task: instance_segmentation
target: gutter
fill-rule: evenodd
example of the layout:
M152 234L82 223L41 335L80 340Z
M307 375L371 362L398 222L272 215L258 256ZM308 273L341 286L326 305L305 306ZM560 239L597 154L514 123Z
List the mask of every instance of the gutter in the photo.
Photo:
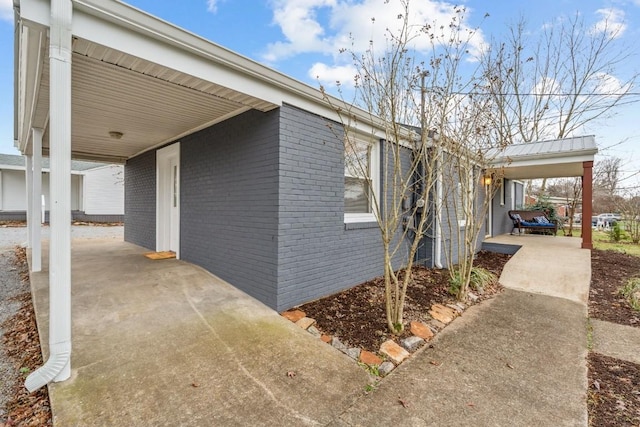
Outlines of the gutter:
M71 206L70 166L71 162L71 74L72 40L71 33L73 9L72 0L51 0L50 37L49 59L50 65L50 144L51 148L50 165L50 197L51 201L50 222L51 243L49 269L49 358L45 364L27 377L24 385L30 393L53 381L63 381L71 377L71 243L69 214Z

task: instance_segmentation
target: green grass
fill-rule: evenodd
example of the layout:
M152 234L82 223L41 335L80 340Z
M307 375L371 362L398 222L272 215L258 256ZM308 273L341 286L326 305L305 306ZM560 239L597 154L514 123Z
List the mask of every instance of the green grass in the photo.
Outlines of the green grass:
M604 250L612 250L631 255L640 257L640 244L633 244L629 238L625 235L620 242L613 242L610 237L608 232L596 230L592 230L592 236L593 244L595 249ZM573 237L581 237L581 229L579 224L573 228ZM562 231L557 234L562 237Z
M640 257L640 244L633 244L627 237L618 242L613 242L607 232L599 231L593 231L592 239L593 237L594 248L601 250L612 250Z

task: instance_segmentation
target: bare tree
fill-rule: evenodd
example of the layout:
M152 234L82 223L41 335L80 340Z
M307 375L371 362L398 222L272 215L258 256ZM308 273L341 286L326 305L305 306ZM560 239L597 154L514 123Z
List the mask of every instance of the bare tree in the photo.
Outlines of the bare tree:
M565 205L567 206L568 226L567 236L573 236L574 217L576 213L577 207L581 202L582 196L582 182L581 178L563 178L559 179L555 179L550 182L548 188L548 194L552 196L561 197L565 200ZM583 220L591 220L590 218L584 219Z
M495 39L483 53L481 60L494 97L502 135L513 143L520 143L563 138L584 132L586 124L612 116L635 86L638 74L622 79L616 76L617 68L631 58L628 50L621 46L618 38L621 30L615 24L607 22L602 26L591 28L585 24L580 15L576 14L572 19L558 21L546 26L537 36L535 31L530 31L524 19L510 26L506 40ZM543 180L541 191L545 190L547 180Z
M612 25L607 24L598 30L589 29L577 13L573 19L546 26L538 38L532 37L524 19L509 27L509 37L504 41L495 40L483 54L482 62L494 94L504 128L503 135L512 137L512 142L527 142L548 139L560 139L582 130L589 122L611 116L617 107L635 86L637 74L622 81L615 76L618 66L629 60L629 53L618 44L618 30Z
M636 191L636 192L628 194L627 197L623 198L619 205L619 209L622 214L625 221L625 230L629 235L633 243L638 244L640 241L640 192Z
M382 139L382 188L378 196L371 180L363 180L361 185L367 185L368 200L372 204L380 232L384 255L384 275L387 323L390 330L397 333L404 329L403 314L406 292L412 281L412 269L417 252L427 232L442 226L444 213L457 209L465 216L468 232L456 235L463 255L455 260L461 265L459 276L463 279L459 298L465 298L474 252L467 247L475 246L478 236L471 236L476 224L484 221L477 215L488 210L479 206L474 196L475 192L469 185L475 184L486 167L483 154L491 137L495 139L490 112L486 105L490 97L470 94L462 97L460 93L481 89L482 78L473 73L465 76L461 69L468 56L475 31L463 26L465 8L455 7L452 21L445 26L432 23L410 24L409 0L400 0L403 12L398 14L399 30L387 29L385 50L378 50L372 41L364 54L350 49L342 52L350 55L355 67L355 102L382 131L382 136L374 132L365 141L355 108L349 107L350 102L337 102L326 94L326 98L339 114L344 132L346 176L367 176L368 160L363 148L375 140ZM454 197L447 197L442 193L450 188L442 177L452 176L453 171L462 183ZM415 45L423 46L421 51L416 51ZM490 201L487 197L482 204L487 206Z

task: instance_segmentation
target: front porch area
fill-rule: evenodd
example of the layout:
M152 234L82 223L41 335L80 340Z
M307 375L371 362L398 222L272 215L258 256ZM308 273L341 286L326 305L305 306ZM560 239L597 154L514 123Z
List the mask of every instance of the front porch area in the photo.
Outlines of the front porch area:
M368 375L349 358L296 326L259 302L197 266L175 259L154 261L143 257L145 249L122 241L99 239L72 240L72 377L67 381L49 384L49 389L55 425L157 425L199 426L204 425L289 425L328 424L335 414L345 410L368 383ZM31 273L31 282L44 357L48 357L49 286L48 245L45 241L42 272Z
M497 251L499 246L509 249L509 253L517 250L510 261L506 265L500 277L500 282L504 287L522 291L542 294L567 299L587 305L591 275L591 251L580 248L583 240L579 237L571 237L530 234L516 235L504 234L495 237L486 239L483 244L483 248L490 250Z

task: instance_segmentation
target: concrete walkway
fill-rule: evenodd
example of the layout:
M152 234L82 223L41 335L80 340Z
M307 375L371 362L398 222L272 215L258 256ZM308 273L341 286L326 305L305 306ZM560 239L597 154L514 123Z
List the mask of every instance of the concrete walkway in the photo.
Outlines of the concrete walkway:
M374 393L363 394L370 379L351 359L287 321L258 302L201 269L177 260L150 261L142 256L143 249L127 243L95 240L73 242L73 378L49 387L56 426L159 425L201 426L218 425L280 425L515 426L586 426L586 366L587 338L585 293L589 285L590 253L565 242L568 238L541 236L512 236L528 248L529 237L546 239L547 246L524 257L513 256L500 280L512 287L526 281L527 291L509 289L491 301L470 308L431 343L381 381ZM47 274L32 274L39 327L46 343L47 295ZM549 286L556 274L563 278L561 293ZM537 264L537 273L523 273L525 266L511 264ZM581 274L568 275L561 265ZM522 274L535 274L539 280L531 280Z
M590 279L590 252L580 249L580 239L528 235L524 236L504 236L490 240L523 246L507 264L499 280L509 288L492 300L470 308L437 336L431 348L427 347L387 377L375 392L359 401L335 422L336 426L377 425L421 426L587 426L586 394L587 390L587 315L586 300Z
M607 356L635 363L640 365L640 328L617 324L595 319L590 319L590 324L592 328L592 351Z
M581 249L581 239L562 236L554 236L529 234L516 236L506 234L487 240L491 243L518 245L522 247L506 265L500 279L501 283L508 288L563 298L582 303L586 306L588 299L591 271L590 251Z

